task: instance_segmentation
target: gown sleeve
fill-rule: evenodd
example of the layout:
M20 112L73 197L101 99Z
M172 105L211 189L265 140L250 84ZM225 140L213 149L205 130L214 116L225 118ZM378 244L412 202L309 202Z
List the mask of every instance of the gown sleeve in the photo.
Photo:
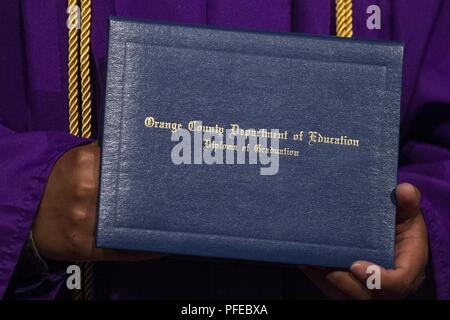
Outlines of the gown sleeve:
M24 247L27 242L32 222L37 210L46 185L49 174L55 163L67 150L90 141L75 137L64 131L48 131L37 128L32 105L28 99L26 81L26 67L23 62L24 52L23 38L21 27L20 1L0 1L0 10L2 16L0 23L0 158L0 299L4 298L6 290L11 294L30 292L26 297L39 298L52 298L63 278L51 273L42 274L26 283L20 283L11 284L11 280L15 271Z

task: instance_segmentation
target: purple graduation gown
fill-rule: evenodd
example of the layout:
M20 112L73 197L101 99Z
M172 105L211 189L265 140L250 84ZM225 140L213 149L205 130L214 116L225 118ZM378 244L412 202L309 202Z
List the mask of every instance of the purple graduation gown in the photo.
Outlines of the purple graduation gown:
M55 298L65 283L64 264L52 264L49 272L23 282L11 280L35 215L52 166L64 152L87 141L68 135L66 0L29 1L12 0L0 2L0 125L0 299L7 292L13 298ZM397 40L406 43L401 118L401 153L398 181L415 183L422 193L422 207L428 228L433 268L438 298L450 298L450 0L356 0L354 4L354 38ZM122 0L94 0L92 4L92 50L94 95L94 106L97 111L104 88L104 76L108 15L232 27L324 34L334 34L334 0L328 0ZM270 267L265 265L233 262L211 262L205 259L169 257L158 261L135 263L97 263L97 294L103 298L159 298L282 297L284 283L291 282L278 272L283 267ZM369 30L366 25L368 5L376 4L381 8L382 30ZM275 295L263 296L255 294L239 295L249 289L256 288L260 293L269 288Z

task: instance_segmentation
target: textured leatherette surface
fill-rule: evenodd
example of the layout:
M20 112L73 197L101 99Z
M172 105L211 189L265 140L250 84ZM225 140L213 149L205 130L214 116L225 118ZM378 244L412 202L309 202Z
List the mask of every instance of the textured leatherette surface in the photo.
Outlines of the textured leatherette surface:
M390 196L396 184L403 49L402 44L289 34L220 29L126 20L110 18L106 93L102 137L101 177L97 237L97 245L103 247L288 263L349 267L354 260L366 259L390 268L393 264L394 246L395 208ZM202 121L204 125L238 125L243 128L288 130L289 140L280 140L280 147L298 151L298 156L281 156L277 175L260 175L260 164L187 164L175 165L171 159L171 150L177 144L170 139L171 131L145 127L145 119L150 116L159 121L182 123L185 129L190 120ZM359 141L357 146L328 143L308 143L310 130L326 137L345 137ZM294 134L304 131L302 141L293 141Z

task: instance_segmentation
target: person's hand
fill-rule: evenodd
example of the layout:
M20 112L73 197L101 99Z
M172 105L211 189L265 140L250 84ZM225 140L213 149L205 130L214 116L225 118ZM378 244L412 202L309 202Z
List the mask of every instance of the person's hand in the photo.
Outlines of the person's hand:
M328 269L313 267L299 266L309 279L328 297L334 299L401 299L413 294L423 280L426 266L428 262L428 245L426 228L419 205L420 201L420 193L412 184L399 184L396 189L397 203L397 217L395 247L395 269L386 269L379 267L381 271L381 289L369 290L366 285L366 280L371 274L366 273L369 266L374 264L366 261L355 261L349 271Z
M96 211L98 195L99 177L99 148L96 142L69 150L57 161L49 177L39 209L32 226L33 237L40 255L46 258L65 261L102 261L121 260L134 261L151 259L159 257L163 254L147 253L95 248L94 230L96 223Z

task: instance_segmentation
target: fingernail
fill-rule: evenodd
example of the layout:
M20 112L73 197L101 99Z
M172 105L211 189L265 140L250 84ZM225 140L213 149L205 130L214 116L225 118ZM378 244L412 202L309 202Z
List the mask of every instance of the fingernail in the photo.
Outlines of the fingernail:
M365 277L365 270L364 270L362 265L363 264L355 262L357 263L353 263L350 268L350 271L358 277L361 278Z

